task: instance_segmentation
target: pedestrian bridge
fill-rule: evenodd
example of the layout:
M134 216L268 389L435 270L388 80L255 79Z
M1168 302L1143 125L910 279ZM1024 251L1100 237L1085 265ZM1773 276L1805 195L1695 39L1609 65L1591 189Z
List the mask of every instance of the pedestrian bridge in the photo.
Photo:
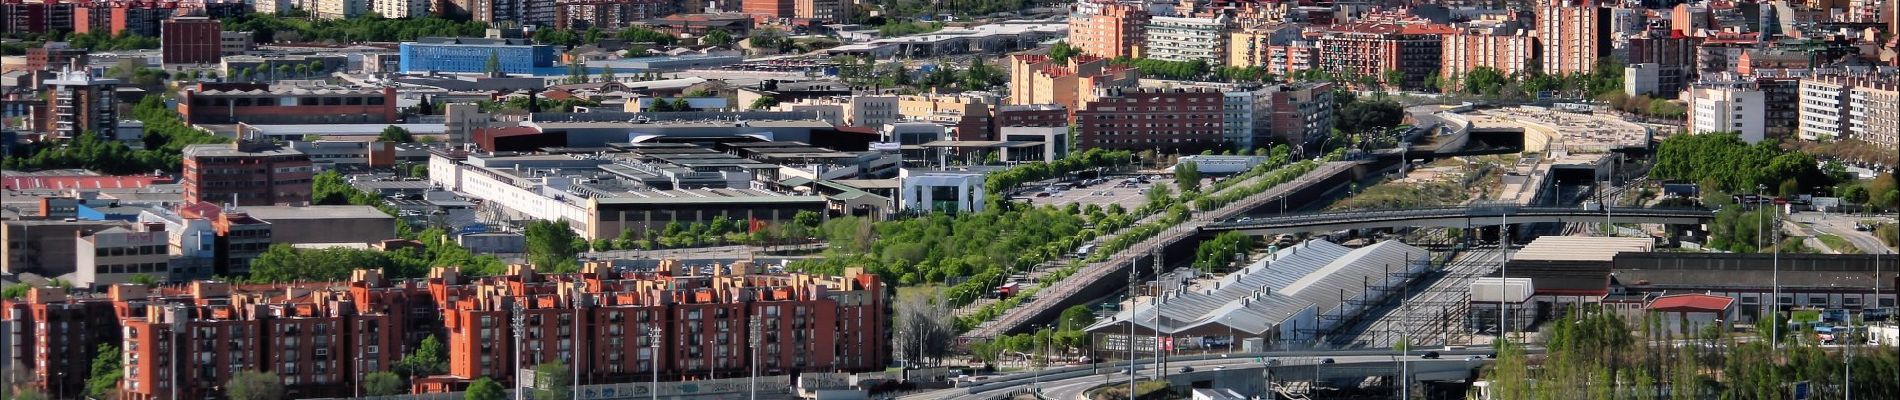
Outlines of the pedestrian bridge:
M1203 234L1230 231L1240 231L1256 235L1302 231L1332 231L1350 229L1412 227L1436 227L1469 228L1501 225L1507 223L1563 223L1582 222L1689 224L1705 223L1714 217L1713 211L1702 209L1676 208L1612 208L1548 207L1484 204L1472 206L1397 210L1320 212L1276 216L1232 219L1206 225L1202 230Z

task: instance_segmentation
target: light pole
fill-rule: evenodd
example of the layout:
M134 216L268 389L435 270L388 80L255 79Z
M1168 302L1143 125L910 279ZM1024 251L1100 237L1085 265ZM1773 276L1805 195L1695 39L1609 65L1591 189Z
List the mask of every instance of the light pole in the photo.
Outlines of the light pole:
M1766 317L1771 320L1771 341L1776 344L1778 349L1778 328L1780 323L1778 319L1779 307L1778 285L1773 285L1777 287L1770 290L1777 290L1777 292L1773 292L1773 296L1770 301L1764 303L1768 305L1769 313ZM1757 251L1765 247L1764 243L1766 224L1762 224L1757 218ZM1765 190L1765 184L1757 184L1756 198L1750 199L1750 206L1754 206L1759 210L1762 194Z
M1772 348L1778 349L1779 345L1779 328L1781 324L1778 317L1779 315L1780 304L1778 276L1779 272L1779 243L1781 239L1779 228L1780 209L1778 203L1773 211L1773 224L1776 229L1772 229L1772 237L1774 248L1772 259L1772 271L1771 287L1775 303L1774 310L1775 322L1773 329Z
M513 308L513 319L512 323L514 332L513 364L512 366L515 370L515 395L517 399L524 398L526 380L520 375L523 351L522 340L525 335L525 299L518 299Z
M1137 277L1138 262L1131 258L1128 281L1129 307L1127 346L1129 351L1129 366L1128 370L1129 382L1129 400L1135 399L1137 386L1136 381L1136 370L1137 366L1135 344L1135 323L1136 307L1140 304L1135 298L1136 293L1134 289Z
M650 400L658 400L657 394L659 389L658 384L659 371L657 364L660 354L662 338L661 329L656 326L649 327L650 348L654 351L650 360L650 364L652 371L652 380L649 388Z

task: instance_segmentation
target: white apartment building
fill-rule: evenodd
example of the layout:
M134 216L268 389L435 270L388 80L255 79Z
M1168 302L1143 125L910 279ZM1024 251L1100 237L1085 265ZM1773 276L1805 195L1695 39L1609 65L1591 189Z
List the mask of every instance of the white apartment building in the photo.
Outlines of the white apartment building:
M1690 103L1689 132L1694 133L1738 132L1743 140L1749 143L1757 143L1766 138L1766 114L1765 93L1744 82L1699 83L1685 92L1685 100Z
M1222 108L1223 130L1223 140L1233 148L1237 150L1251 150L1254 146L1253 139L1255 135L1255 120L1268 101L1262 92L1236 90L1225 92Z
M344 19L357 17L369 11L369 5L366 0L317 0L317 4L315 16L320 19Z
M430 15L430 1L426 0L370 0L373 11L385 18L422 18Z
M1799 134L1803 140L1832 140L1849 138L1863 141L1889 149L1900 149L1900 80L1892 76L1867 77L1823 76L1800 80L1800 101Z
M1146 24L1144 33L1145 45L1142 55L1150 59L1188 62L1198 60L1204 61L1211 65L1222 65L1227 54L1226 47L1226 33L1232 24L1226 16L1214 18L1154 17Z
M1846 129L1847 90L1850 86L1846 81L1835 78L1808 78L1800 81L1798 136L1803 140L1834 140L1844 136Z
M1851 137L1877 145L1890 151L1900 148L1900 82L1889 80L1885 82L1865 82L1852 88L1849 92L1848 128Z

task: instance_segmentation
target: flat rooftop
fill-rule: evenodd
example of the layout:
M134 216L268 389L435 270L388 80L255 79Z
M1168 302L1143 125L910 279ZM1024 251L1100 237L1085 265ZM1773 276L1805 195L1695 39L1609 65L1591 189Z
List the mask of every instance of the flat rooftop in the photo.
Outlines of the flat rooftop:
M251 206L239 207L236 211L244 213L253 218L267 221L286 220L331 219L391 219L395 218L372 206L341 205L331 206Z

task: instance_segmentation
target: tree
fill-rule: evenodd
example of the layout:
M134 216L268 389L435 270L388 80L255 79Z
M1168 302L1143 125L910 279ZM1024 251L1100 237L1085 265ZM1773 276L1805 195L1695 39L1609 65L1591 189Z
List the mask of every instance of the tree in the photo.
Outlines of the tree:
M411 132L404 128L394 125L389 125L380 132L376 140L379 142L412 143L416 140Z
M32 286L22 283L8 284L2 289L0 289L0 298L7 299L16 299L25 297L29 292Z
M1202 177L1197 163L1190 161L1184 161L1176 165L1174 172L1177 186L1179 186L1181 192L1185 193L1197 190L1200 186Z
M779 103L777 99L769 96L761 96L750 103L749 108L753 110L760 110L769 109L778 105Z
M371 396L381 396L396 395L405 393L401 379L397 374L387 371L378 371L367 374L363 378L364 393Z
M929 294L915 293L899 298L893 308L892 347L897 353L893 355L907 361L914 365L925 364L925 360L939 360L948 355L957 330L951 324L955 319L948 306L948 301L939 290Z
M226 385L225 390L228 397L233 400L280 400L284 398L285 388L280 377L274 374L252 370L236 372Z
M446 372L446 355L442 344L434 335L430 335L422 341L416 350L406 355L394 364L394 370L409 378L422 377Z
M1394 89L1402 87L1405 80L1405 73L1400 70L1386 70L1383 74L1384 82L1385 86Z
M579 238L565 220L556 221L536 220L528 225L525 231L528 258L529 262L547 273L558 273L578 270L576 256L583 250L573 244Z
M1095 322L1095 314L1084 305L1075 305L1066 309L1061 313L1057 323L1057 328L1064 330L1079 330L1087 327Z
M491 53L485 62L484 67L484 71L491 76L501 76L503 71L498 52L491 50Z
M535 385L534 398L541 399L567 399L572 397L572 381L573 375L571 369L565 364L558 362L549 362L535 366Z
M1842 199L1852 204L1861 205L1867 203L1870 198L1866 185L1855 184L1853 185L1847 185L1843 190Z
M464 396L465 400L505 400L508 396L501 385L489 377L480 377L470 384Z
M706 33L702 40L702 44L714 46L724 46L732 43L733 39L731 33L721 29L714 29Z
M1397 102L1387 99L1377 99L1373 100L1362 100L1345 103L1339 109L1338 128L1347 133L1361 133L1379 131L1397 126L1403 121L1404 115L1403 109Z
M120 350L111 344L100 344L97 349L97 355L92 362L90 375L86 381L87 393L93 398L113 398L118 384L122 378L124 370Z
M152 286L156 286L160 283L157 278L152 275L144 273L139 273L129 278L129 282L144 285L149 287Z
M1066 64L1069 58L1080 53L1080 51L1069 44L1065 41L1057 41L1051 48L1049 55L1051 60L1059 64Z

